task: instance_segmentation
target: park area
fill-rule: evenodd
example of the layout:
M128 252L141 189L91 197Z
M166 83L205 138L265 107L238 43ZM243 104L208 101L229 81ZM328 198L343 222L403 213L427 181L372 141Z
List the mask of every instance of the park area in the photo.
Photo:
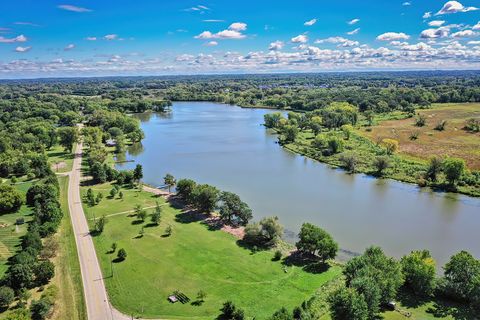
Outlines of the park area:
M95 244L110 298L114 306L126 314L154 318L183 319L212 319L219 315L221 306L225 301L230 300L245 311L247 316L262 319L266 318L282 307L291 310L312 296L322 285L339 276L341 272L340 267L335 266L322 270L307 272L300 266L286 266L280 261L273 261L274 251L260 251L254 252L237 244L237 237L222 231L213 231L196 216L174 208L163 198L137 189L128 189L122 188L123 198L107 196L112 188L111 184L105 184L90 186L95 194L102 192L105 197L99 204L92 207L84 204L86 215L93 228L93 220L105 214L107 221L103 233L94 237ZM144 223L136 218L133 208L140 204L150 214L158 201L162 209L161 221L158 226L151 224L148 216ZM187 303L170 303L167 298L175 291L179 291L191 300ZM117 253L111 253L111 246L114 241L117 245L117 251L122 248L126 250L128 256L124 261L116 262ZM198 291L203 291L206 295L203 302L197 298ZM167 226L171 226L171 235L166 235ZM89 187L85 186L81 188L84 195Z
M399 120L392 120L382 121L377 125L371 127L371 132L362 128L362 134L368 137L374 142L380 141L385 138L394 139L399 142L399 152L402 154L426 160L433 156L438 156L442 157L446 156L462 158L466 161L468 168L478 170L480 169L480 132L473 133L463 129L469 119L475 119L480 120L480 104L476 103L449 103L447 104L434 104L431 109L419 110L417 112L425 117L425 126L415 126L415 118L410 118ZM435 126L443 121L447 121L444 130L435 130Z

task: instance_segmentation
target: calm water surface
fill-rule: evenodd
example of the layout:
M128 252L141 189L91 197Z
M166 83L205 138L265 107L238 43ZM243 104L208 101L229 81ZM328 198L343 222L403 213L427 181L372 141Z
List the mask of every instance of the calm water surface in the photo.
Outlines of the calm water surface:
M480 258L480 199L451 194L437 193L411 185L388 180L379 180L363 175L348 175L342 171L289 152L275 143L277 138L262 126L264 114L271 111L258 109L246 109L220 104L197 102L174 103L171 113L167 115L153 114L136 115L141 121L146 137L141 144L130 148L126 158L136 161L117 165L122 169L134 167L136 163L142 163L144 170L145 182L157 186L163 184L163 176L168 172L179 178L191 178L201 183L212 184L223 190L235 192L254 209L255 220L267 216L277 215L287 230L287 236L291 241L303 222L310 222L320 226L331 232L342 248L355 252L361 252L368 246L373 244L382 246L387 253L398 257L415 249L429 249L442 266L452 254L464 248Z

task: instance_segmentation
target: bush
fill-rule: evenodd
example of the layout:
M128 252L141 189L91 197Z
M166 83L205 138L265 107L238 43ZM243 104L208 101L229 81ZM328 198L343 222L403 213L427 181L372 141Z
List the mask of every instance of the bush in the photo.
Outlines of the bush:
M280 250L276 250L274 254L273 260L276 261L277 261L281 260L282 256L282 252Z
M268 217L263 219L257 223L248 224L245 229L245 233L244 240L248 243L253 245L257 245L269 247L274 245L277 241L283 234L283 227L278 221L278 217Z
M13 187L7 184L0 184L0 214L10 213L18 211L23 203L23 199L21 194Z
M444 131L446 126L447 122L446 120L442 120L438 122L434 128L434 130L440 131Z
M117 254L117 258L121 261L125 260L127 256L127 253L125 249L121 248L122 249L119 249Z
M426 117L424 115L420 114L419 113L415 119L415 123L414 121L415 126L420 127L422 127L426 125Z
M0 287L0 307L6 307L10 305L13 301L15 296L14 293L13 289L7 286L4 286Z
M379 176L383 175L384 171L390 167L390 161L388 157L382 156L377 156L374 160L373 165L376 169L376 172Z

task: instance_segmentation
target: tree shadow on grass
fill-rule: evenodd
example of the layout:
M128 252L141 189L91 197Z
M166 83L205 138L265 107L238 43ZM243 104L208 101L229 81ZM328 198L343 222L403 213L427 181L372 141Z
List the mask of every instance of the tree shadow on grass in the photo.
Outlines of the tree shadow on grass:
M168 197L168 201L171 207L172 207L175 209L182 209L187 207L186 203L185 203L181 197L174 195L172 195Z
M93 186L97 184L95 180L91 179L87 180L84 180L80 182L80 184L82 187Z
M283 259L282 264L286 266L295 266L300 267L306 272L314 274L318 274L323 273L329 270L330 266L328 263L319 260L316 256L299 252L300 251L295 251L287 257Z
M100 232L97 230L90 230L89 234L93 237L95 237L100 236L102 232Z
M205 302L202 300L196 300L190 303L192 304L190 305L195 306L200 306Z
M474 312L467 304L463 304L442 299L438 299L433 305L426 310L427 313L431 314L435 317L441 318L445 318L449 316L457 320L467 320L476 319L476 316L478 316L478 313Z
M252 255L258 252L268 250L272 248L272 246L265 244L256 244L251 242L244 239L240 239L236 241L236 244L240 247L251 251L250 255L251 254Z
M139 225L143 223L144 223L144 221L139 219L131 221L131 224L134 225Z
M195 210L188 210L176 215L175 217L175 221L181 223L186 224L196 222L198 222L206 219L207 215L206 215Z
M134 237L131 239L139 239L143 238L144 235L143 234L139 234Z
M155 223L149 223L144 226L146 228L158 227L159 225Z
M125 259L120 258L116 257L118 258L113 259L112 262L115 263L119 263L125 261Z
M407 288L403 287L399 291L397 295L397 299L401 302L402 306L404 306L408 308L417 308L431 301L431 298L427 297L423 297L415 295L412 291Z

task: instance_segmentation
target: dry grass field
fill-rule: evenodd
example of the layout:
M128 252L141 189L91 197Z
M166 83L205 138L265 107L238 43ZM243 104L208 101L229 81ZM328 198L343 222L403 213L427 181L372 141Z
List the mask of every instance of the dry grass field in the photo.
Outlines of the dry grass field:
M443 157L446 156L457 157L465 159L467 166L471 169L480 170L480 133L471 133L463 129L467 120L471 118L480 119L480 104L476 103L460 103L458 104L437 104L426 110L419 110L418 113L426 116L426 124L422 127L414 126L415 118L399 120L389 120L381 122L377 125L372 127L371 132L364 129L360 130L364 135L376 142L386 138L394 139L399 141L399 153L406 155L427 160L434 155ZM444 131L438 131L434 129L437 124L443 120L448 121ZM412 139L413 135L417 135L417 139Z

